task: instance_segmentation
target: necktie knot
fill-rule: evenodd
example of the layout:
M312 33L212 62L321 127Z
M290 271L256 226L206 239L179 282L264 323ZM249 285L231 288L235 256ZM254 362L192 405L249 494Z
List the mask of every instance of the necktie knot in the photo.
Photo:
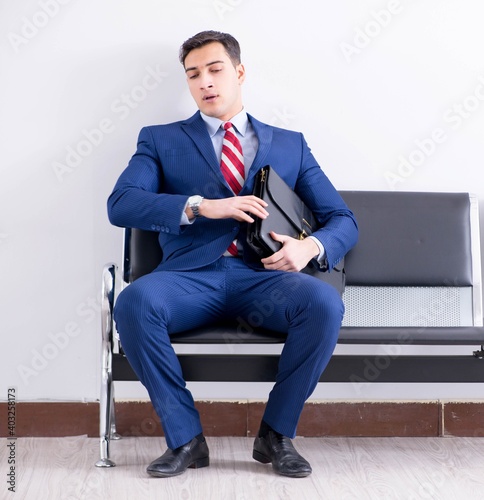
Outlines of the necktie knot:
M230 122L225 122L223 125L223 129L226 131L233 127L232 123Z

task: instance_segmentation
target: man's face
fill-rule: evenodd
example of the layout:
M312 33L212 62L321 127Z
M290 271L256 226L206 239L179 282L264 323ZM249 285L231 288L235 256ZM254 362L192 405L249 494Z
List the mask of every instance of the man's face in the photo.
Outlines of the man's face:
M229 120L242 110L241 86L245 78L245 70L242 64L234 66L221 43L215 42L193 50L185 57L185 71L190 92L200 110L207 115L218 118L223 121Z

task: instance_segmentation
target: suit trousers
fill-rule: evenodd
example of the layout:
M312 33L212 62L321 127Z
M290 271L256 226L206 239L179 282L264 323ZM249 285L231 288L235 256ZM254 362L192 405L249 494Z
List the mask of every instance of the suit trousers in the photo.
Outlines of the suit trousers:
M124 289L116 301L114 316L123 348L129 361L140 380L147 389L154 407L161 421L169 449L174 449L188 442L202 431L199 415L190 392L186 386L179 362L170 341L170 335L214 322L221 319L236 319L242 333L249 328L263 327L288 334L281 355L275 384L270 393L263 418L276 431L291 438L295 436L298 422L305 402L312 393L334 350L344 312L344 305L337 291L326 283L306 274L250 268L240 258L222 257L214 263L202 268L186 271L158 271L141 277Z

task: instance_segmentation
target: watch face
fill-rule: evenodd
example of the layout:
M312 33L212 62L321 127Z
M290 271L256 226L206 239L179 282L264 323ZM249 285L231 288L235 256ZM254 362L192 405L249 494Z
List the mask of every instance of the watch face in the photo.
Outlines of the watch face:
M199 206L203 199L204 198L198 195L194 195L196 196L191 197L189 204L190 207L195 217L199 217Z
M190 207L198 206L201 202L202 201L202 197L197 195L191 197L189 203Z

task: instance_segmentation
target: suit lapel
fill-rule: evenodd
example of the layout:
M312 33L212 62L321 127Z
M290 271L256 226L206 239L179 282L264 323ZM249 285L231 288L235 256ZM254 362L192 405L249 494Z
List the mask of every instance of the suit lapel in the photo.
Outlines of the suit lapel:
M208 134L206 126L201 117L199 111L190 118L181 124L182 129L191 137L195 145L209 165L213 168L215 165L218 169L217 160L209 134Z
M205 124L199 113L199 111L181 125L182 129L192 140L195 146L206 161L212 171L212 178L218 182L221 186L227 192L227 196L233 195L225 180L220 168L219 162L216 156L211 139L209 135Z

